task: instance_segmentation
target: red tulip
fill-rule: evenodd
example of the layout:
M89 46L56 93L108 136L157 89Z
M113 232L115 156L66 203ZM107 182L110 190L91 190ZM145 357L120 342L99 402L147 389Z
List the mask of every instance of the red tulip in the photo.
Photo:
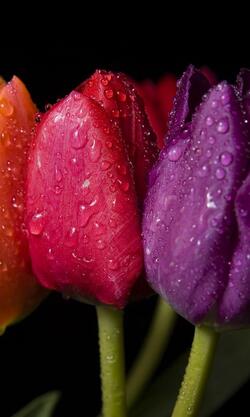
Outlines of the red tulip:
M16 76L9 83L5 84L4 80L0 78L0 130L1 134L0 149L0 168L1 172L0 185L0 274L0 330L20 319L31 311L41 300L45 296L45 292L37 283L32 274L28 249L28 242L24 227L24 187L27 171L27 154L31 137L31 132L34 126L36 109L27 90L24 85Z
M164 137L166 136L168 125L168 117L173 105L173 101L176 91L176 78L170 74L166 74L156 84L149 80L144 81L137 86L139 93L143 99L145 103L145 109L152 127L155 132L157 136L157 144L160 149L164 146Z
M141 214L139 209L146 190L147 173L158 155L154 136L148 123L142 103L133 86L124 75L97 71L92 77L47 112L39 125L30 158L28 178L27 209L27 221L31 256L34 270L39 280L45 287L58 290L75 298L108 304L121 308L127 303L132 289L140 277L143 266L143 258L141 236Z

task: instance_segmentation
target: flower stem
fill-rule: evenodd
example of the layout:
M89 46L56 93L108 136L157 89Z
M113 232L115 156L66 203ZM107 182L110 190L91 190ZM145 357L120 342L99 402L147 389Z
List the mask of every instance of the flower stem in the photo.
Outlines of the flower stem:
M97 307L97 312L99 332L100 359L101 365L102 398L103 400L102 417L126 417L125 379L125 369L123 337L123 312L110 307L101 305Z
M129 408L132 407L142 392L149 381L161 360L169 340L177 315L163 299L159 297L151 324L147 335L140 352L128 376L127 383L127 404Z
M195 332L189 360L179 394L175 406L172 417L195 417L199 411L211 367L213 360L218 339L218 334L211 328L203 326L196 326Z

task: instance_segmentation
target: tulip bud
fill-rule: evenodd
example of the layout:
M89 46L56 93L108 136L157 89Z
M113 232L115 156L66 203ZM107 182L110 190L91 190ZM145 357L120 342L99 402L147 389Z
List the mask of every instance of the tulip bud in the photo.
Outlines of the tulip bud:
M141 235L141 217L139 205L146 188L146 175L157 155L157 148L141 102L125 76L99 71L87 81L48 111L39 125L30 158L28 178L27 213L27 223L33 268L41 284L50 289L55 289L75 298L108 304L121 308L126 304L133 287L142 272L143 258Z
M0 187L0 299L0 327L3 331L5 327L26 315L38 304L45 295L45 291L38 285L32 274L28 249L28 243L24 225L24 196L27 167L27 154L30 142L31 132L34 127L36 108L31 99L29 94L24 85L16 76L7 85L1 78L0 83L0 133L1 137L0 168L1 172Z
M166 298L176 311L195 324L204 323L222 327L249 324L250 284L248 251L250 252L248 211L249 203L249 133L245 119L245 112L241 105L241 98L235 88L224 82L206 92L208 86L204 76L190 66L180 81L166 145L161 153L159 161L151 172L148 196L146 201L143 226L145 258L148 281L156 291Z

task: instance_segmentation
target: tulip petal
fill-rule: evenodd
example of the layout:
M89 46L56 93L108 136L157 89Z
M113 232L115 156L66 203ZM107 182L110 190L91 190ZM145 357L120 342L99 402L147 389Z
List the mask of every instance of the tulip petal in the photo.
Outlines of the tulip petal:
M235 208L238 226L238 241L234 253L231 265L228 284L220 303L219 320L222 324L230 323L231 326L249 324L250 310L250 174L248 176L238 191L235 203Z
M203 96L209 89L210 85L206 77L198 70L194 66L190 65L184 73L177 85L178 89L174 101L174 105L173 110L170 114L169 125L169 136L173 136L183 127L184 123L189 122L196 108L200 103Z
M245 150L247 136L240 104L233 88L224 82L210 91L193 118L191 123L186 123L177 135L170 131L171 142L161 154L159 162L150 175L150 188L146 202L143 227L145 260L148 279L153 288L169 301L178 312L193 323L198 323L205 318L209 321L207 314L214 309L227 284L229 263L236 241L234 231L235 220L233 202L236 192L246 175L247 160ZM172 126L175 133L178 129L177 122L189 120L190 103L189 90L183 90L183 103L176 106ZM177 94L179 102L181 93Z
M131 166L120 130L110 119L109 115L98 102L78 92L72 92L69 96L60 102L49 111L40 124L30 162L28 178L27 219L33 267L41 283L46 287L58 290L72 297L113 305L119 308L124 306L135 282L142 271L143 259L140 231L140 215L137 209L137 200Z
M156 137L150 126L145 112L143 103L130 80L123 74L116 74L109 72L98 70L89 80L78 87L78 91L91 98L96 101L105 108L105 110L115 124L121 129L122 135L125 141L125 145L130 159L134 168L134 175L137 193L140 202L142 202L146 193L148 173L156 160L158 155L158 149L156 145Z
M37 306L47 292L39 286L32 273L28 249L27 232L24 227L24 198L27 169L28 151L30 145L32 129L34 129L36 108L25 86L16 76L6 85L1 79L0 94L0 169L1 173L0 184L0 300L0 328L19 320Z

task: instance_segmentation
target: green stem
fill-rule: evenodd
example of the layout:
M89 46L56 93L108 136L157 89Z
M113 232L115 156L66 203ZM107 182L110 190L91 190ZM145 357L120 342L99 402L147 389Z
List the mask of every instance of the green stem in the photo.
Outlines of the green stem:
M173 412L172 417L195 417L199 411L211 367L213 360L218 338L218 334L211 328L200 326L201 327L196 326L195 332L189 360L176 404Z
M132 407L144 389L147 383L148 383L161 360L169 340L177 315L163 299L159 297L151 324L147 335L137 359L128 376L127 383L127 404L129 408Z
M99 331L100 359L101 365L102 398L103 400L102 417L126 417L125 379L124 349L123 340L123 312L117 310L110 307L99 305L101 306L97 306L97 312Z

